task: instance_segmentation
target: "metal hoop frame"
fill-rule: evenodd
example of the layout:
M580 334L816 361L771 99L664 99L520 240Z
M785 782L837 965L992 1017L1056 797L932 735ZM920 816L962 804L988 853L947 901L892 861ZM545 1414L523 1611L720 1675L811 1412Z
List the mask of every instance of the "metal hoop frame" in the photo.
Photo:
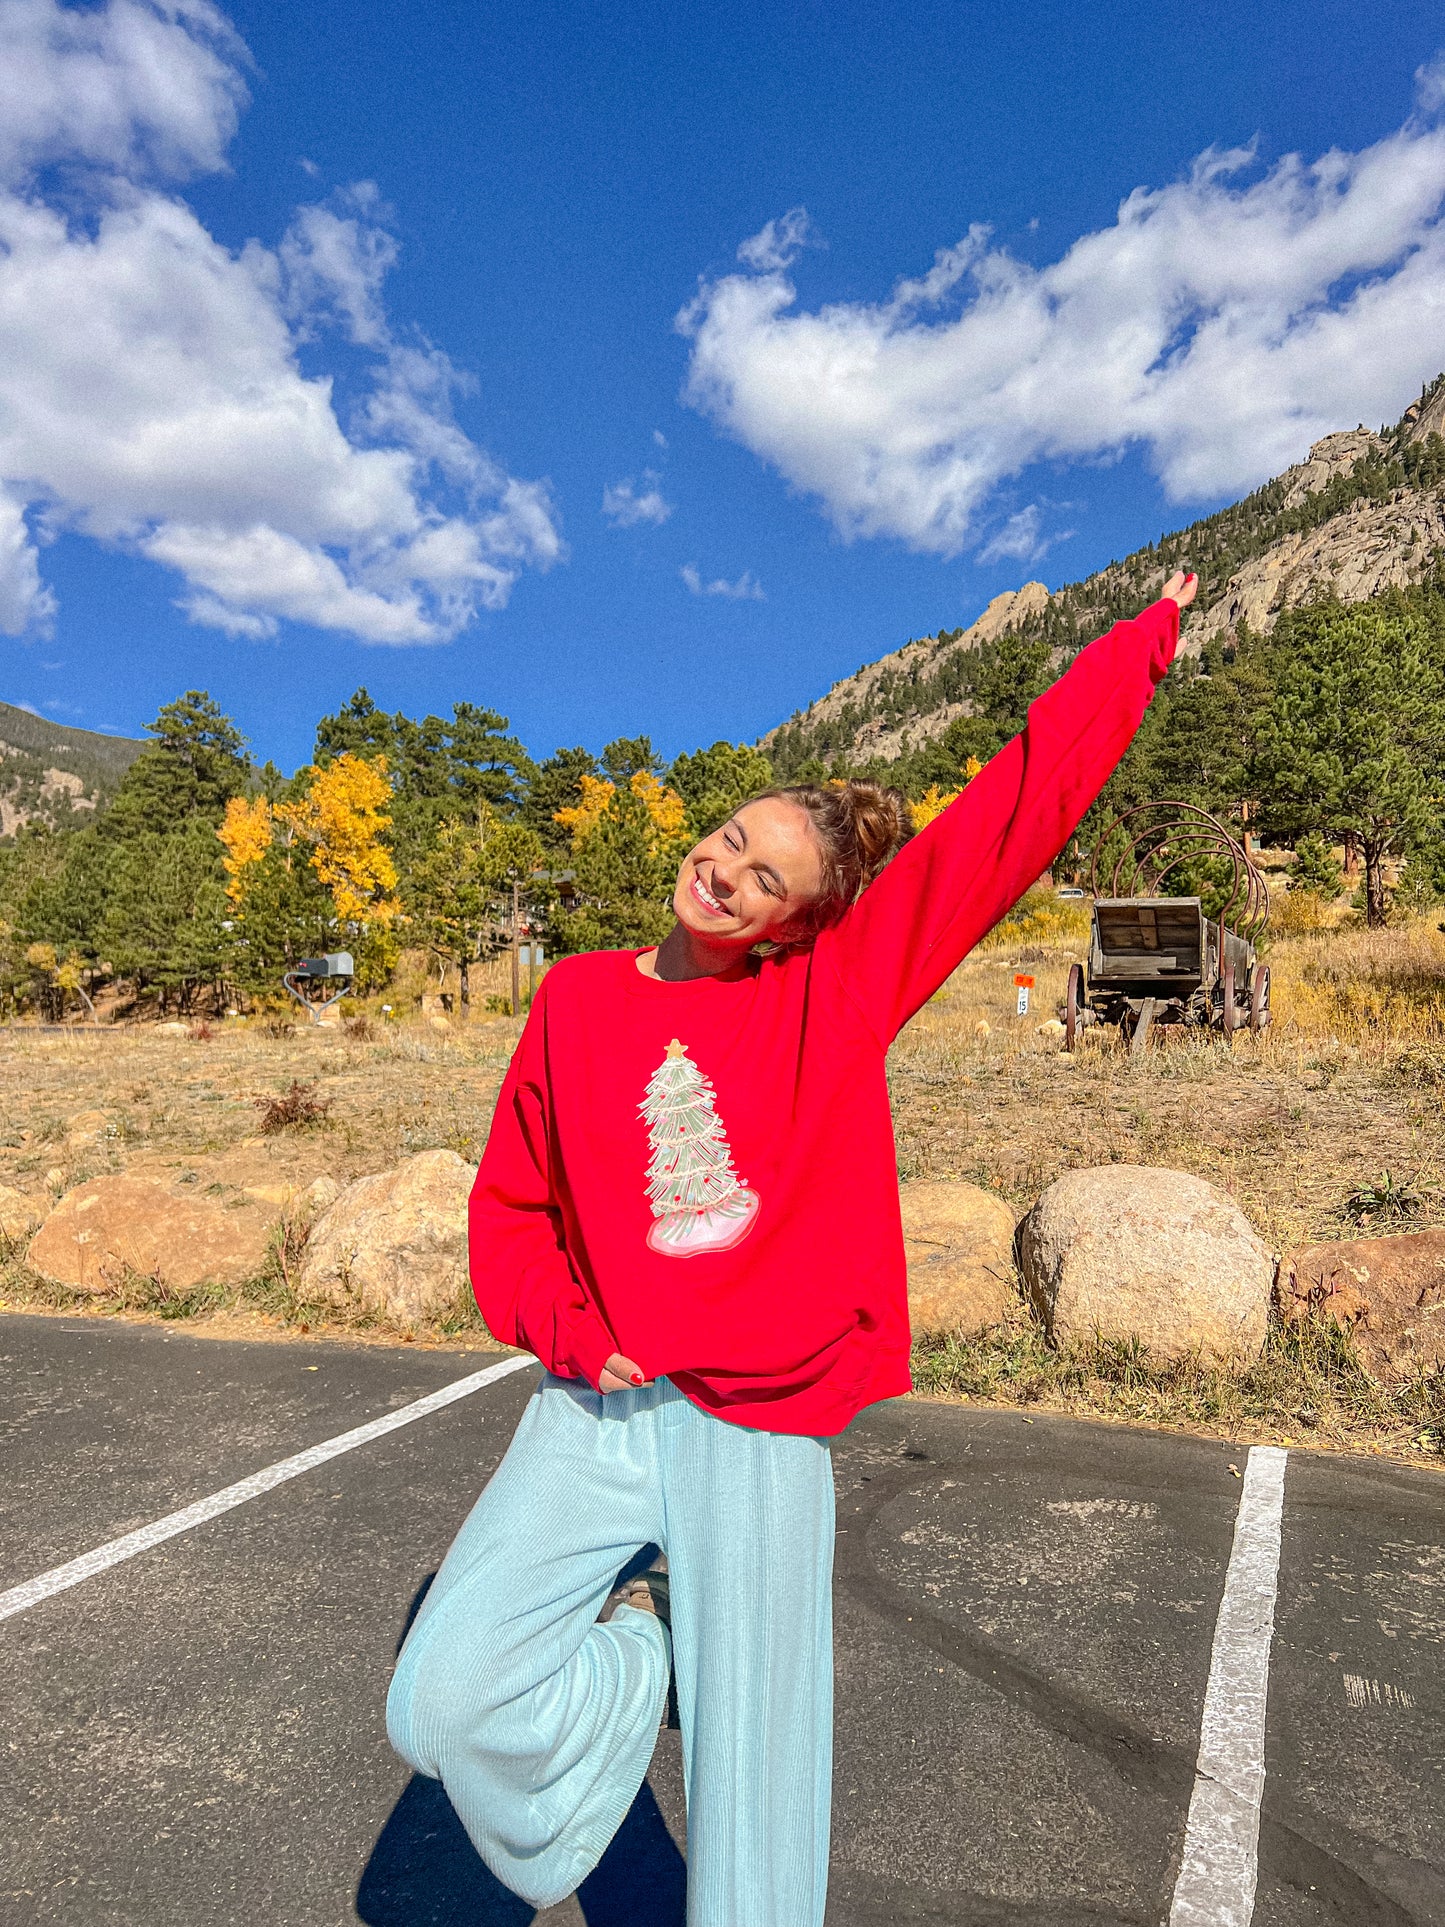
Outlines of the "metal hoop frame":
M1228 924L1243 940L1255 944L1268 922L1270 904L1267 884L1244 846L1218 818L1200 807L1172 799L1134 806L1116 818L1096 841L1089 879L1091 895L1116 898L1165 894L1162 887L1168 876L1199 857L1218 857L1232 865L1228 894L1217 919L1221 926ZM1108 876L1108 889L1100 889L1100 855L1119 831L1129 838Z

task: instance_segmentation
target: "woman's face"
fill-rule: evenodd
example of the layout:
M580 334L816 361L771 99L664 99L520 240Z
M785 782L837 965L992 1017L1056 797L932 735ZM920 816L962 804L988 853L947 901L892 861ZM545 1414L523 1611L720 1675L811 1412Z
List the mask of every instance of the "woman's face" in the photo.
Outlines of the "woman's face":
M711 940L746 947L765 939L777 939L815 901L822 887L822 860L806 811L782 798L763 798L742 805L729 820L695 846L682 862L673 898L674 914L688 929Z

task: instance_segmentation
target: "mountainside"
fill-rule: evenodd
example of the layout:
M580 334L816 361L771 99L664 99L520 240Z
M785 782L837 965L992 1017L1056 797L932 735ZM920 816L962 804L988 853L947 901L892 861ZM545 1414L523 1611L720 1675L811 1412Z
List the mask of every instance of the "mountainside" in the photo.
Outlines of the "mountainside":
M125 770L145 745L140 741L61 726L21 708L0 702L0 837L11 837L28 821L39 820L57 828L90 814L110 800Z
M1113 622L1149 602L1176 567L1193 568L1201 578L1196 602L1184 619L1181 649L1195 654L1214 637L1231 638L1246 623L1255 633L1268 632L1281 610L1324 588L1351 602L1419 579L1445 551L1445 379L1444 375L1430 385L1393 428L1336 432L1315 444L1308 457L1242 500L1053 593L1037 581L996 597L972 626L912 642L851 675L762 739L784 781L809 760L888 761L937 736L968 708L964 673L969 654L1007 634L1046 641L1062 660Z

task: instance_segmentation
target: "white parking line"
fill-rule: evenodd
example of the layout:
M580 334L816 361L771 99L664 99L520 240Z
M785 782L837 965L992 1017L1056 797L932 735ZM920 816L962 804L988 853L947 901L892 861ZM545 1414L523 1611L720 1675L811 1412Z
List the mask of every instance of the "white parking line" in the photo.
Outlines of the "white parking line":
M1181 1865L1169 1918L1170 1927L1248 1927L1254 1911L1260 1810L1263 1792L1268 1675L1278 1571L1287 1451L1278 1447L1253 1447L1246 1465L1231 1556L1215 1633L1194 1787L1189 1810Z
M117 1538L0 1595L0 1620L16 1615L57 1594L212 1519L342 1455L435 1412L516 1371L539 1363L532 1355L524 1353L463 1378L383 1416L298 1453L171 1514Z

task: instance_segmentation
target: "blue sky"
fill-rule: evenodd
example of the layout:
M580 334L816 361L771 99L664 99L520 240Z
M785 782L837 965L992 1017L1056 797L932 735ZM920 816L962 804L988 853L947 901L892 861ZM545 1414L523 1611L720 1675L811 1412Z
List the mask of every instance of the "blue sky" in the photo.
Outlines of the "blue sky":
M1332 428L1393 418L1445 361L1445 31L1433 6L1304 5L598 7L313 0L300 4L0 1L0 697L81 726L133 732L183 687L208 687L265 756L289 769L308 757L315 719L363 683L383 706L420 714L466 699L499 708L534 752L648 731L664 752L757 735L858 666L916 635L967 622L994 593L1036 576L1055 587L1256 484Z

